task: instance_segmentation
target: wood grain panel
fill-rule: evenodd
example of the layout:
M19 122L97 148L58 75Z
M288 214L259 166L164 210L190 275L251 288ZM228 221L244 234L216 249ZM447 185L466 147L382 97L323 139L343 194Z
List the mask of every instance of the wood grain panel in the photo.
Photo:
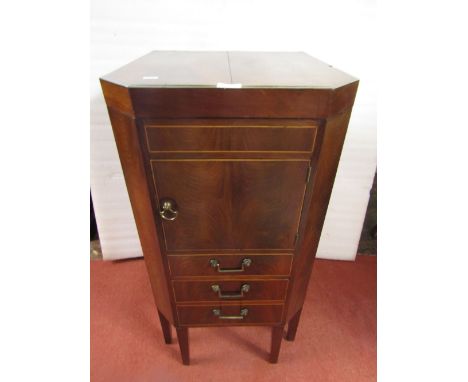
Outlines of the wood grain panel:
M252 325L273 325L281 323L283 310L283 304L272 304L256 305L239 303L234 305L219 305L214 304L210 305L194 306L185 306L177 305L177 311L180 325L201 326ZM248 309L247 315L242 319L221 319L213 313L213 309L219 309L222 316L238 316L242 308Z
M170 198L176 202L179 213L175 221L162 220L167 251L240 250L271 249L292 250L295 245L295 240L303 199L309 161L243 160L168 160L151 161L159 200Z
M334 115L342 113L347 111L353 106L359 83L359 81L357 81L341 87L334 90L330 102L330 109L329 114Z
M158 126L151 125L145 127L148 147L148 152L194 152L225 151L258 152L264 151L271 152L312 152L316 131L316 127L270 127L250 125L239 127L223 126L213 127L200 125L195 127L180 125L166 126L162 125Z
M136 114L143 118L170 118L176 116L180 118L326 118L332 101L332 90L326 89L230 89L205 88L129 88L133 105Z
M213 291L212 286L218 285L222 294L232 295L239 294L243 285L249 285L249 290L244 292L242 297L228 300L283 300L286 298L286 294L288 279L264 280L241 279L228 281L215 279L207 281L173 281L173 288L176 302L201 301L226 301L226 298L220 298L217 292Z
M288 299L287 320L291 319L302 307L305 297L314 261L334 182L351 112L351 109L345 113L329 118L326 123L315 175L312 180L304 207L304 213L300 231L300 237L293 267L291 285L288 292Z
M135 120L110 108L108 110L123 170L136 223L156 305L165 318L174 323L175 306L169 292L168 270L161 254L156 227L152 211L153 207L151 202L142 154L137 134Z
M117 110L121 113L126 115L133 118L134 114L133 107L128 88L109 82L105 80L101 79L100 81L102 90L108 107Z
M217 276L221 277L232 276L259 276L257 275L287 276L290 274L292 262L293 254L262 255L252 254L244 253L246 254L227 255L213 254L205 255L190 254L188 255L172 255L168 256L168 261L170 270L172 277L201 276ZM246 258L252 259L251 265L244 268L244 272L240 273L220 273L210 265L210 259L217 259L221 268L229 268L233 269L241 267L242 260Z
M274 152L266 152L268 151L258 152L224 151L222 152L218 151L196 152L181 152L157 152L149 153L148 157L150 160L169 159L188 159L186 160L193 159L197 160L204 159L244 159L248 158L249 160L256 159L265 160L263 159L289 160L293 159L310 161L311 152L292 151Z

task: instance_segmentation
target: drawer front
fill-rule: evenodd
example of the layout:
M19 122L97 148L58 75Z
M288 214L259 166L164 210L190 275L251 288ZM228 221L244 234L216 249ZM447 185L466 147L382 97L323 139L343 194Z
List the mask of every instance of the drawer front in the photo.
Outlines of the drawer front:
M289 276L291 270L293 255L291 254L264 255L254 254L230 255L168 255L169 266L172 277L203 276L226 276L230 275L235 276L257 276L261 275L270 276Z
M231 280L227 281L223 280L195 281L173 281L173 287L176 302L222 301L245 300L278 300L283 301L286 297L288 280L253 280L245 279L243 280Z
M251 122L247 124L228 122L208 122L200 124L180 124L154 123L145 125L147 148L150 153L167 152L304 152L308 153L313 151L317 131L317 127L314 122L300 124L296 121L272 122Z
M233 305L214 305L196 306L178 306L177 311L180 325L201 326L214 325L212 326L253 324L266 325L271 325L280 324L282 320L283 308L283 304L255 305L251 304Z

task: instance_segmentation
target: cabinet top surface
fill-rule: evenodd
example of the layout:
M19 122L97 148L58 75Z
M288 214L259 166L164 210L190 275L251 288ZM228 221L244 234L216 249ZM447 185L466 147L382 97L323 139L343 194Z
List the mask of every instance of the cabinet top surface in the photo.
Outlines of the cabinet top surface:
M127 87L131 87L208 88L301 88L334 89L357 81L356 78L302 52L238 52L214 51L208 52L190 51L154 51L102 77L103 80Z

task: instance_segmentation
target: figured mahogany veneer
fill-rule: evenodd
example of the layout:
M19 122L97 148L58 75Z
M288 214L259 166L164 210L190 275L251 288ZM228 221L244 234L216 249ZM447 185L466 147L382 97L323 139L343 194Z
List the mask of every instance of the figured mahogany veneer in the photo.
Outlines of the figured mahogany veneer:
M162 221L166 251L249 250L263 249L272 250L293 250L303 201L309 164L307 160L249 159L174 159L169 160L151 160L155 189L159 200L169 198L175 200L180 213L175 221Z
M190 363L188 336L188 327L240 325L266 325L272 327L270 362L277 362L284 329L288 325L286 339L295 340L303 304L358 84L356 79L303 53L229 52L153 52L100 79L108 109L165 341L171 343L171 327L175 325L183 363Z
M235 124L227 120L205 120L190 124L186 123L180 125L167 120L149 122L145 126L147 148L149 153L168 152L178 153L183 152L240 152L244 153L259 152L281 153L294 152L312 153L318 125L315 121L280 120L273 123L271 120L262 120L253 122L237 120Z

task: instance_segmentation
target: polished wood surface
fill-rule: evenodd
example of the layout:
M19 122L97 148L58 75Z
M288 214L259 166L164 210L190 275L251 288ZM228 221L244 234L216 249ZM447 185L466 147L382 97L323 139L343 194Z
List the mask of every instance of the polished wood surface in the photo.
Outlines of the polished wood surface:
M107 81L101 79L100 82L103 93L108 109L118 113L123 114L129 117L136 117L133 109L132 98L131 100L129 89ZM115 136L115 128L113 124L112 125Z
M189 365L190 363L189 339L188 334L188 328L186 327L181 327L177 326L176 329L179 346L181 355L182 361L184 365Z
M170 324L175 325L183 363L190 364L188 326L268 325L272 327L270 362L277 363L284 329L287 324L286 339L293 340L296 336L306 292L358 85L358 80L302 53L234 52L153 52L100 79L108 108L165 340L171 342Z
M147 188L148 181L145 172L142 155L139 146L138 137L134 120L112 108L108 108L109 114L122 166L136 224L145 259L156 304L161 312L171 323L175 323L175 305L169 291L170 281L169 281L167 264L162 255L157 237L157 233L152 211L153 211L152 199Z
M225 121L221 121L212 126L205 124L187 126L187 124L177 125L152 124L146 126L146 134L149 152L230 152L234 151L243 152L287 152L296 151L309 153L313 151L316 126L310 126L263 126L255 124L229 126Z
M350 119L351 110L328 119L321 145L320 155L318 157L317 170L306 198L305 206L309 213L303 215L299 235L298 249L295 255L293 273L289 290L287 316L288 320L302 307L304 300L320 238L321 232L325 218L330 197L346 133L346 128Z
M302 311L302 307L298 312L296 312L294 316L289 320L288 324L287 333L285 338L289 341L294 341L295 339L296 334Z
M227 52L232 80L233 83L241 83L243 88L329 88L334 89L345 85L356 80L354 77L337 69L332 66L313 57L303 52Z
M273 326L272 331L270 357L269 359L270 363L277 363L279 355L280 349L281 344L283 336L284 326Z
M235 84L247 88L304 88L335 89L357 80L357 79L303 52L264 52L218 51L202 52L170 51L154 51L103 77L106 81L120 84L126 87L199 87L216 87L225 84Z
M197 301L201 302L214 301L229 301L272 300L285 301L288 279L266 280L254 280L245 278L234 280L217 280L215 279L207 281L173 281L173 289L176 302L186 302ZM246 284L248 287L248 291L241 293L242 289ZM213 290L214 285L219 287L219 293ZM241 297L232 297L241 294Z
M163 220L164 244L167 251L244 250L266 249L293 250L295 242L306 184L309 162L305 161L253 160L242 160L155 160L151 162L159 202L170 197L177 204L178 216L174 221Z
M132 104L135 114L142 118L170 118L176 116L180 118L301 118L305 119L322 118L327 118L330 112L338 113L352 106L354 99L352 95L358 87L356 82L335 90L325 89L285 89L273 88L268 90L255 88L249 89L187 88L129 88L133 102Z
M158 314L160 321L164 338L166 344L171 344L172 342L171 324L170 323L160 311L158 309Z
M224 254L215 253L199 255L197 254L183 255L172 255L168 256L169 267L172 277L176 278L185 277L207 276L211 278L216 277L228 278L229 277L262 276L266 277L271 276L289 276L292 264L292 254L254 254L250 253L238 254ZM250 259L251 263L249 267L244 267L243 272L226 272L220 273L217 268L213 268L210 263L210 260L217 260L221 269L231 269L235 270L241 268L242 262L246 258Z

